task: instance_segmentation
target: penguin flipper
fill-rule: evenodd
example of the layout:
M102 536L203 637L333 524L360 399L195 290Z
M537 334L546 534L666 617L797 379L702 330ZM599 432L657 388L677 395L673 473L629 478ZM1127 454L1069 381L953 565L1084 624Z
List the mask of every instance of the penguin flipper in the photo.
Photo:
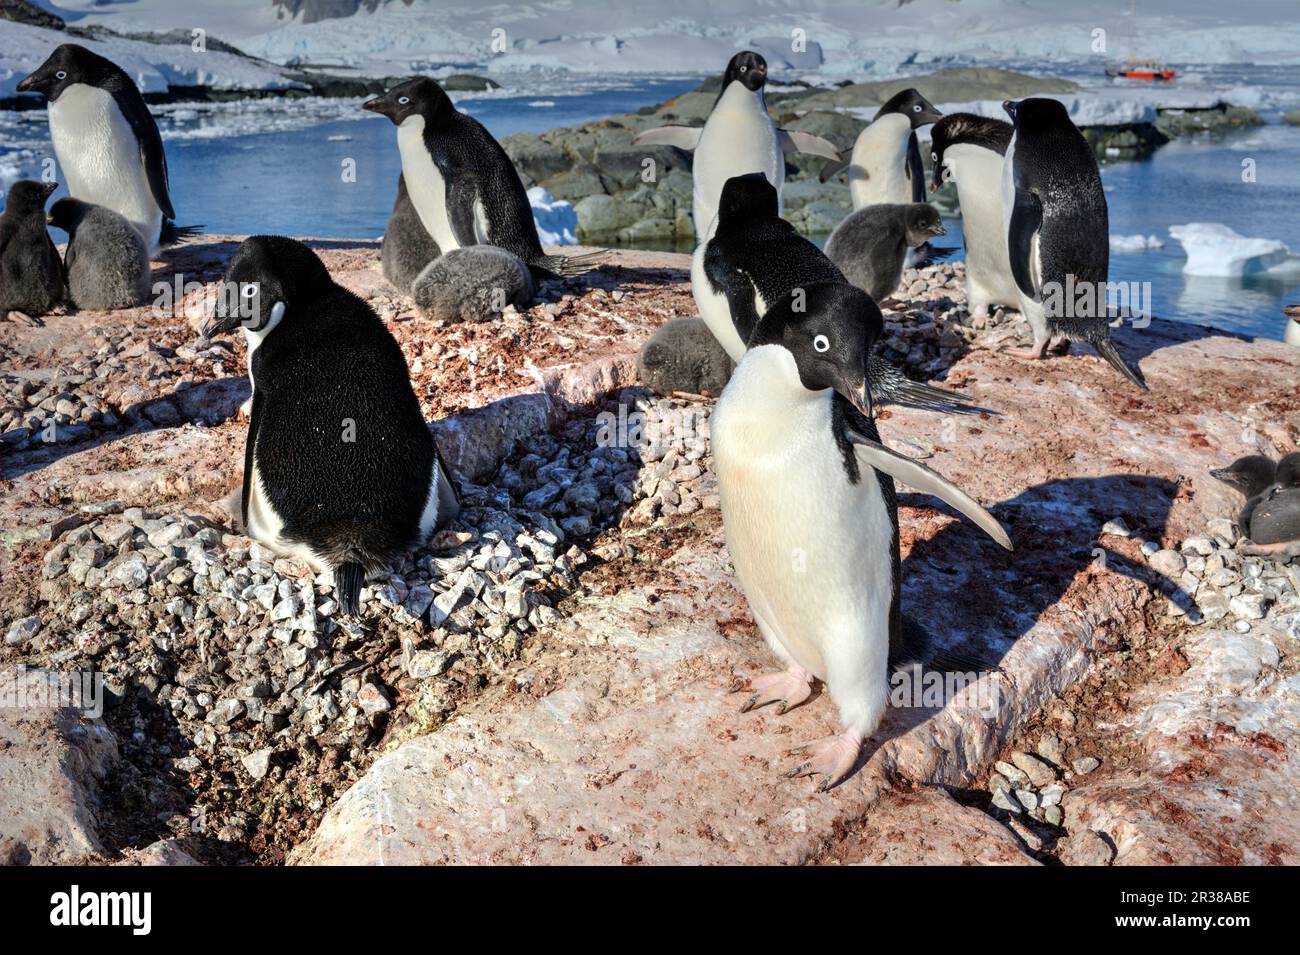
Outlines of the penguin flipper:
M435 439L434 449L438 475L438 501L437 524L440 528L459 516L461 505L461 501L439 447Z
M447 180L447 218L459 245L463 247L493 243L481 241L477 235L475 209L477 193L472 181L466 176L459 176Z
M838 162L841 158L840 151L830 142L822 137L802 131L778 129L778 139L784 154L802 153L821 156Z
M923 163L916 134L913 130L909 137L906 161L906 173L911 185L912 203L925 202L925 179Z
M1032 276L1033 241L1040 229L1042 220L1042 205L1038 197L1028 191L1017 187L1008 233L1008 249L1013 276L1019 289L1035 302L1041 298Z
M965 515L1008 551L1014 549L1006 532L994 517L965 492L922 463L893 451L880 443L849 428L847 435L870 466L917 490L930 494L944 501Z
M175 219L175 213L169 195L169 176L161 137L156 124L141 96L134 86L129 89L119 89L114 86L109 89L119 109L130 126L139 145L141 162L144 167L152 196L166 219Z
M819 176L820 182L825 183L839 173L847 169L850 163L849 159L838 158L828 162L823 167Z
M707 280L716 292L721 292L726 298L733 325L742 342L747 343L759 319L755 299L755 287L750 277L742 269L729 267L724 254L716 243L711 243L704 257L704 269Z
M671 125L645 130L633 137L631 145L670 145L688 151L692 151L697 148L703 128Z

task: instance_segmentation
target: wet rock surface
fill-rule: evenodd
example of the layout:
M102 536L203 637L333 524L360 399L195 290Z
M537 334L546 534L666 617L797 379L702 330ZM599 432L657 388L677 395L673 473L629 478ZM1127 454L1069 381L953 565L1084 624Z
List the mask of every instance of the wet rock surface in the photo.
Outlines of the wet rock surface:
M1115 331L1121 352L1140 361L1153 393L1137 395L1088 351L1028 366L999 353L1029 337L1014 311L972 320L965 307L960 264L907 273L880 349L914 375L960 388L1000 414L957 419L881 408L881 434L971 491L1008 526L1019 550L1007 556L924 495L901 495L905 606L943 647L1002 667L962 692L895 706L849 781L826 796L780 777L789 747L835 730L835 711L824 693L790 714L741 713L731 686L772 667L728 566L708 448L709 399L651 397L635 383L635 353L658 325L693 313L684 257L624 252L587 278L545 284L534 304L470 326L429 323L381 280L375 244L323 243L321 253L337 279L371 301L404 347L417 391L464 493L462 519L367 588L359 622L337 617L332 582L233 533L224 500L239 478L245 426L242 340L197 344L202 294L187 295L179 312L53 315L43 328L0 327L0 344L16 375L57 366L49 384L98 402L137 385L143 396L106 402L117 423L89 420L91 434L5 447L0 664L105 674L104 726L119 754L108 785L92 774L85 785L96 816L76 851L97 859L222 862L442 861L1103 862L1192 854L1157 808L1132 832L1120 824L1177 766L1118 754L1112 740L1154 731L1132 715L1186 691L1176 733L1226 756L1203 761L1177 799L1191 814L1213 780L1227 779L1245 802L1288 812L1286 759L1246 787L1247 746L1295 748L1281 728L1295 637L1278 638L1295 603L1293 569L1252 564L1220 522L1236 506L1206 472L1250 448L1273 454L1296 446L1300 400L1279 384L1300 370L1295 350L1163 322ZM167 269L213 283L235 243L218 238L177 251ZM1203 707L1230 674L1250 715L1204 724ZM1271 850L1260 834L1242 860L1289 858L1297 842L1284 831ZM57 379L101 352L110 370L80 383ZM160 400L177 411L165 424L128 409ZM1214 370L1239 361L1259 373L1227 382ZM1119 721L1093 733L1090 713Z

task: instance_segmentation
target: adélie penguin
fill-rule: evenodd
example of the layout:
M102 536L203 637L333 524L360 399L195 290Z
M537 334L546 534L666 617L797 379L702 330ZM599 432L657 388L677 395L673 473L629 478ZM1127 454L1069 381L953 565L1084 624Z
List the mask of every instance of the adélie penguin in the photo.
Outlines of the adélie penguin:
M1211 470L1211 475L1238 491L1247 499L1237 517L1237 522L1249 542L1241 548L1246 553L1285 560L1300 555L1300 452L1293 452L1276 463L1261 454L1239 458L1226 468Z
M704 322L735 363L741 361L757 323L772 304L799 290L821 282L848 283L843 273L825 254L779 215L776 189L760 173L732 177L722 188L716 235L697 248L692 259L692 292ZM870 356L874 394L877 400L952 412L962 410L953 403L954 393L909 380L895 366L877 356Z
M856 763L862 742L877 728L887 705L887 667L891 649L901 643L898 528L893 478L939 498L959 510L1008 550L1012 544L999 523L978 503L929 468L882 445L874 424L868 356L884 325L879 311L864 292L843 282L821 282L783 297L764 313L711 418L710 431L728 549L741 586L767 645L788 666L783 672L752 680L755 693L744 708L778 702L784 711L808 698L814 678L825 682L842 718L842 733L799 749L802 760L787 776L821 774L823 791L844 778Z
M169 244L198 232L200 227L175 227L175 214L169 191L168 169L160 133L137 86L118 65L81 45L71 43L59 45L39 68L16 85L17 92L39 92L47 98L51 141L71 197L111 209L127 219L144 237L149 255L155 254L161 244Z
M1068 346L1069 341L1085 341L1130 382L1145 391L1147 386L1120 356L1110 339L1107 294L1109 251L1108 209L1099 171L1091 146L1070 120L1065 106L1054 99L1032 98L1003 104L1015 126L1003 163L1002 202L1010 265L1017 286L1020 309L1034 332L1033 348L1019 356L1041 360L1050 344Z
M43 183L21 179L9 188L3 213L0 217L0 321L9 317L26 324L38 324L41 317L64 298L63 264L57 249L48 233L45 203L57 187L57 183Z
M824 183L847 167L851 199L854 210L876 203L907 203L925 201L924 171L915 130L938 121L943 116L917 89L909 88L896 93L880 107L870 124L860 132L848 159L829 162L823 167L820 178Z
M768 68L764 57L752 51L742 51L731 58L724 72L718 97L703 127L667 126L646 130L633 138L632 145L655 144L671 145L694 153L692 166L693 186L693 221L698 244L711 236L721 191L728 178L747 173L762 173L777 190L778 198L784 181L786 153L804 152L839 160L840 153L832 143L815 135L799 131L779 129L768 112L764 94Z
M1012 124L995 118L987 118L968 113L951 113L936 122L931 131L931 158L934 165L930 191L937 191L944 183L955 182L961 214L965 249L967 302L971 315L987 315L990 306L1019 307L1019 294L1011 269L1007 247L1007 235L1002 206L1003 158L1013 132Z
M543 252L526 190L505 150L480 122L457 110L445 91L431 78L415 77L362 104L362 108L388 117L396 126L404 180L411 200L423 224L443 255L462 246L493 245L505 249L521 259L539 279L580 274L591 269L605 256L602 251L573 256L549 255Z
M316 253L298 241L278 236L253 236L242 243L229 263L216 309L202 332L206 337L243 327L250 354L253 401L246 444L239 514L245 533L277 552L302 559L317 572L333 571L342 612L356 613L363 579L406 550L425 542L434 529L457 515L457 498L413 389L402 350L372 308L355 294L334 283Z

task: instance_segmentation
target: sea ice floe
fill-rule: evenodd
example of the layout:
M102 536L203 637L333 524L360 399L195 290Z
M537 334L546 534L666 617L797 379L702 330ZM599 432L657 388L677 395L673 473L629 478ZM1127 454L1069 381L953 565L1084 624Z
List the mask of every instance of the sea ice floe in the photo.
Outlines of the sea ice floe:
M1264 271L1284 265L1291 256L1289 248L1280 240L1245 237L1222 223L1191 223L1169 227L1170 235L1182 244L1187 256L1183 272L1190 275L1231 277L1244 275L1249 272Z
M1154 235L1145 236L1139 234L1128 236L1112 235L1108 238L1111 252L1129 253L1142 251L1148 249L1158 249L1163 247L1164 243L1158 236Z
M571 245L576 244L577 215L572 204L563 200L556 200L545 188L533 187L526 192L532 208L540 239L544 245Z

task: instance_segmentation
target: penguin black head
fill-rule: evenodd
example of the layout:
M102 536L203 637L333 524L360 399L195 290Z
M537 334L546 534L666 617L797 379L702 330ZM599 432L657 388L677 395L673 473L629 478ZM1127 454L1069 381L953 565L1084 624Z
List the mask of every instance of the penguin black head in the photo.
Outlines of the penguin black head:
M942 114L922 95L914 87L898 92L882 105L878 111L875 118L894 113L904 115L909 119L912 129L935 123L942 118Z
M928 203L912 203L904 211L904 221L907 245L915 247L937 236L941 236L946 233L941 216L937 208Z
M1003 102L1003 107L1010 117L1017 131L1058 127L1062 125L1072 125L1067 108L1059 100L1037 97L1033 97L1017 101L1008 100Z
M4 213L19 216L41 213L43 219L45 204L49 197L58 187L58 183L42 183L31 180L19 180L12 185L8 191Z
M1300 488L1300 452L1294 452L1285 456L1278 462L1274 478L1274 482L1281 488Z
M1212 476L1243 494L1248 499L1263 493L1275 480L1276 465L1269 458L1259 455L1241 457L1226 468L1210 470Z
M737 81L751 91L758 91L764 87L767 77L767 65L765 59L758 53L751 51L742 51L731 58L723 74L720 92L725 91L730 82Z
M400 125L411 116L423 116L427 121L435 119L446 111L454 111L454 107L446 93L437 82L427 77L419 76L405 81L393 87L383 95L363 103L362 108L388 117L396 125Z
M72 235L86 215L95 205L70 197L64 197L50 207L48 221L50 225Z
M951 172L943 165L946 149L959 143L972 143L1005 155L1013 130L1011 125L1001 120L979 116L971 113L949 113L935 123L931 131L931 159L933 163L933 176L930 191L935 191L951 179Z
M332 282L327 270L315 252L301 242L281 236L253 236L243 241L232 258L223 278L216 308L201 332L205 338L241 327L251 332L268 331L272 324L283 320L291 304L311 299Z
M813 392L834 389L867 416L871 416L873 402L868 374L868 359L876 341L883 332L883 317L875 302L863 291L845 282L822 282L795 289L767 311L756 326L749 343L750 350L766 345L776 345L791 353L802 387Z
M755 172L729 178L724 185L720 196L718 218L720 226L740 222L751 222L757 219L777 217L779 213L779 198L776 190L763 173Z
M61 45L54 50L42 65L16 85L17 92L31 92L43 94L49 102L55 102L68 87L78 83L100 87L111 77L118 77L123 72L114 63L82 46L70 43Z

